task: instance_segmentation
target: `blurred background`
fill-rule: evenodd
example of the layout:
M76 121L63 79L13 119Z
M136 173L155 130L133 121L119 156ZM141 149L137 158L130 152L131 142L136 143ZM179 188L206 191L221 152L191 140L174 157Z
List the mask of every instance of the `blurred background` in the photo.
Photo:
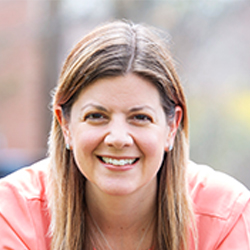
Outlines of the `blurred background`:
M51 120L50 103L52 90L55 86L63 60L76 42L91 29L103 22L123 18L155 26L166 32L170 38L171 49L177 64L177 68L188 99L190 120L190 149L191 159L199 163L204 163L233 176L250 188L250 28L250 1L232 0L121 0L53 0L0 0L0 176L32 163L46 156L47 146Z

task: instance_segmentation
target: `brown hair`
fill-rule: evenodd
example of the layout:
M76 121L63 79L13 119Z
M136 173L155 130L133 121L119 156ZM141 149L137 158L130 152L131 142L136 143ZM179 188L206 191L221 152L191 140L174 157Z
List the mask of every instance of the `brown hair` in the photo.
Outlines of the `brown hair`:
M143 77L151 82L158 88L165 113L169 121L174 114L176 105L182 108L183 116L175 138L174 147L172 151L165 154L163 162L158 174L157 230L154 242L156 250L188 250L189 231L192 220L192 211L189 199L186 180L186 170L188 154L188 120L186 100L171 57L165 42L154 30L143 25L135 25L131 23L119 21L109 23L97 28L81 40L73 49L65 61L54 96L53 104L61 106L65 117L69 116L71 107L82 89L96 80L105 77L125 75L129 72ZM52 218L51 226L52 234L52 249L86 249L87 234L86 225L86 205L84 191L85 179L76 166L72 153L66 149L62 129L54 114L50 139L50 147L49 151L51 159L50 182L51 186L50 201L50 206Z

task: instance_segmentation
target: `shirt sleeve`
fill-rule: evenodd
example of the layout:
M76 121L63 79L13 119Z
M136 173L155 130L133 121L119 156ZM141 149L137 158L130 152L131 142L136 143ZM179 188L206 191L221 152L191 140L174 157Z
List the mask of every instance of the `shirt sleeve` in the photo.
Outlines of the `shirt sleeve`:
M226 236L216 250L250 250L250 201L248 201L244 210L237 221L236 222L234 226L231 230Z
M29 210L28 202L13 186L8 183L4 183L0 185L0 195L1 199L0 206L0 249L16 250L16 249L20 250L37 249L36 242L36 235L34 229L33 222Z
M45 199L44 178L44 174L39 167L24 168L0 180L0 249L9 250L48 250L50 243L49 226L50 220L49 211L47 205L47 200ZM42 161L41 168L44 164Z
M2 216L2 213L0 216L0 228L1 226L0 233L0 239L1 237L0 244L0 249L13 250L18 249L22 250L26 250L30 249L28 248L23 240L13 228L10 224L7 219Z

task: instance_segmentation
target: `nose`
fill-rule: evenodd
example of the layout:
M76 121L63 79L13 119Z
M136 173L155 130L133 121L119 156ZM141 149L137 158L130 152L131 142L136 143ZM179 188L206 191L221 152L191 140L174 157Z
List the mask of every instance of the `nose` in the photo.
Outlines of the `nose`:
M122 149L122 148L131 146L133 143L133 139L131 135L130 135L125 121L112 121L109 127L109 130L106 136L105 137L104 141L107 146L116 148L117 149Z

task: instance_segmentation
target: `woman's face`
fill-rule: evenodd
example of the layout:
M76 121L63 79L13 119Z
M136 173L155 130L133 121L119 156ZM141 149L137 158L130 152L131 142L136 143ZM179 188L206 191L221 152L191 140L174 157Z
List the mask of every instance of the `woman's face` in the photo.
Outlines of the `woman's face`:
M87 187L93 190L104 192L113 195L127 195L142 189L146 192L156 189L156 176L162 162L165 150L167 151L169 144L173 142L173 138L179 123L169 126L160 101L160 96L155 86L151 83L133 74L129 74L124 76L100 79L83 89L75 103L73 104L69 122L63 118L59 109L56 112L62 125L66 142L70 144L77 165L82 174L87 178ZM178 113L182 112L177 110Z

